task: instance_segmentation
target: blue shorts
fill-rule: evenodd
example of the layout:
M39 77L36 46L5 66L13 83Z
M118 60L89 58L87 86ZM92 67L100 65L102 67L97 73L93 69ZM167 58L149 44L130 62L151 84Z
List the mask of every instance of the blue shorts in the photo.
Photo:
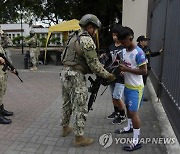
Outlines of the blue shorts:
M124 93L125 99L125 103L127 107L128 110L131 111L137 112L142 103L143 99L143 94L144 88L138 90L130 89L126 87L125 88Z
M118 83L114 83L110 84L111 91L112 97L112 98L117 99L121 99L124 92L124 84Z

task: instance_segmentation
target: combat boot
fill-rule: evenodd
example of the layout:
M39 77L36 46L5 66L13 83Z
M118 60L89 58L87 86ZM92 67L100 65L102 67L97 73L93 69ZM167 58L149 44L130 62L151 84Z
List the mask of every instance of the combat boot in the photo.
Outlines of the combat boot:
M29 70L33 71L37 71L37 67L35 66L34 66Z
M86 138L82 136L75 136L75 139L74 146L79 146L77 147L82 146L88 146L92 144L93 144L94 140L91 138Z
M2 115L1 110L0 111L0 124L10 124L12 121L11 120L6 118Z
M66 137L67 136L72 132L72 128L68 126L64 126L62 129L62 137Z
M13 114L13 112L8 111L4 109L4 105L3 104L0 106L1 114L4 116L12 116Z

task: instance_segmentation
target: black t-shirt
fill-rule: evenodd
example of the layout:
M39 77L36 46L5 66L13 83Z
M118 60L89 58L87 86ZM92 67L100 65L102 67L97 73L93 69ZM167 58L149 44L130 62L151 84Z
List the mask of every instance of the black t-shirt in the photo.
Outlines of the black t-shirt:
M150 57L155 57L161 54L159 53L161 52L151 52L150 48L147 46L146 46L143 48L138 42L138 46L144 51L147 61L147 66L149 70L151 68L150 63Z
M111 44L109 47L109 51L108 49L107 54L109 58L109 67L110 69L115 67L120 64L118 63L121 62L123 58L122 49L124 49L124 47L120 45L121 46L115 46L115 43ZM123 76L119 74L116 80L115 81L115 82L124 84L124 78Z

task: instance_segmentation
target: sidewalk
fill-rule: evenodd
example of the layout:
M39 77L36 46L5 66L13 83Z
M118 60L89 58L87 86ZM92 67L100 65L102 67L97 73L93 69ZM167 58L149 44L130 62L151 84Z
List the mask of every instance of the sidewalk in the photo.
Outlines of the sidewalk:
M109 115L113 110L109 88L101 97L100 94L104 89L104 87L101 88L97 99L93 106L94 110L89 113L85 129L85 135L94 138L95 142L92 146L87 147L75 148L73 145L73 133L64 139L60 135L61 126L60 128L61 107L62 101L59 77L59 73L62 67L58 66L46 65L48 66L41 66L37 72L32 72L20 69L20 75L24 81L23 85L13 74L9 75L7 92L4 101L5 107L10 110L13 110L15 115L12 118L12 125L0 125L0 153L9 154L28 154L32 153L43 154L68 154L66 153L73 154L109 154L120 153L122 154L129 153L122 150L122 144L115 144L115 138L123 138L132 137L132 134L128 135L117 135L113 133L115 129L125 126L126 122L121 125L112 125L111 120L107 120L105 116ZM140 109L141 127L141 137L146 138L162 138L160 125L153 105L151 101L143 102L142 108ZM165 144L153 144L149 143L143 145L142 149L132 152L134 154L166 154L167 150ZM113 142L111 146L105 149L99 144L99 137L107 133L112 133ZM145 94L150 100L150 96L146 88L145 90ZM13 58L18 56L12 56L13 62L14 60ZM22 63L19 58L18 63ZM20 65L15 63L16 67Z

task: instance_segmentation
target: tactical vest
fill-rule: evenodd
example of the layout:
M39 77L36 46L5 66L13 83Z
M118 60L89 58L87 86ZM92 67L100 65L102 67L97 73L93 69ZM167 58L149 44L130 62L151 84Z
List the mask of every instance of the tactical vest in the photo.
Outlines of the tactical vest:
M37 46L37 39L34 35L31 39L31 43L30 41L29 46L31 48L36 48Z
M70 35L69 40L68 38L67 44L62 54L61 59L62 63L67 66L69 66L75 70L79 71L85 74L87 73L91 73L90 68L89 68L83 55L83 49L80 42L80 38L83 36L85 36L92 37L86 32L77 31Z

